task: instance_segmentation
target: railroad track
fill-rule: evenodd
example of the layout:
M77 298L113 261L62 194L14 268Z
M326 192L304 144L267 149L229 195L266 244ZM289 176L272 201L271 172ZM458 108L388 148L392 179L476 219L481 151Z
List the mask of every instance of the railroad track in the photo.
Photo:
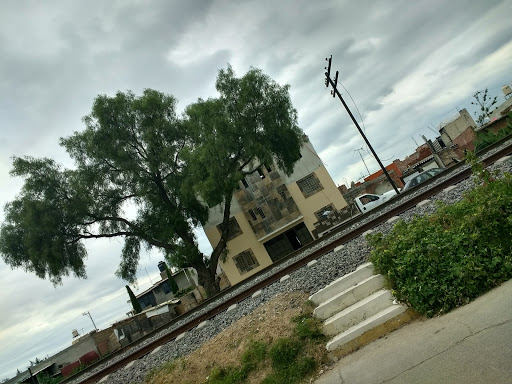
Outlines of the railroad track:
M65 380L61 383L73 382L84 384L94 383L134 361L147 355L155 349L175 339L180 335L191 330L201 323L214 317L225 310L285 276L302 267L311 261L319 258L341 245L346 243L386 221L391 217L399 215L446 188L459 182L471 176L471 170L462 163L448 170L452 176L448 177L442 173L422 184L422 188L431 184L431 188L419 193L412 189L372 211L341 224L330 233L274 264L268 268L250 277L241 284L245 289L236 286L226 290L187 313L131 344L105 359L97 363L103 365L111 361L115 361L104 368L80 380L81 376L97 368L96 364ZM484 157L483 162L488 166L502 157L512 154L512 141L502 149L495 150L507 140L503 140L488 148L480 157ZM330 238L333 240L320 248L311 252L290 265L286 265L288 260ZM175 325L190 316L191 319L157 339L144 345L145 342L160 332ZM221 302L212 308L204 310L217 301ZM129 354L121 359L115 360L118 356L127 353ZM276 270L267 277L269 270ZM487 156L493 150L497 152ZM369 216L375 218L368 220Z

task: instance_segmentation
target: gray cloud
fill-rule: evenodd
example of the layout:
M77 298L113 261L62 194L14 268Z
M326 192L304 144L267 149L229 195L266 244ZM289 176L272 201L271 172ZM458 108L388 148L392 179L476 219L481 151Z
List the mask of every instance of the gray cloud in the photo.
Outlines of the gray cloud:
M358 179L366 170L356 150L365 145L339 101L332 98L324 85L324 58L333 54L333 73L339 69L341 82L353 97L365 123L368 136L381 158L404 157L422 135L434 137L427 125L434 125L456 113L456 107L471 109L470 98L475 91L487 87L498 96L502 84L510 82L511 42L510 4L505 1L400 1L385 4L367 0L357 1L250 1L234 2L223 0L207 2L158 1L148 4L140 1L106 2L97 0L90 2L61 2L54 4L26 1L0 3L0 56L0 205L13 200L22 182L8 176L12 155L49 156L71 167L69 157L58 145L58 139L82 128L81 118L89 112L95 95L129 89L137 93L149 87L173 94L179 99L181 108L200 97L207 98L216 95L214 84L218 70L231 63L240 76L251 66L259 68L280 83L290 83L292 100L299 114L299 122L310 138L337 183ZM0 344L8 346L0 352L0 372L7 376L26 366L30 360L69 345L71 328L90 330L93 324L80 314L87 309L105 326L128 311L123 282L113 275L119 262L120 244L115 242L89 243L88 280L65 279L64 285L56 288L20 270L11 270L0 261L1 306L12 308L13 302L17 304L9 317L0 319ZM142 290L149 284L144 267L154 277L160 254L152 253L142 257L139 275ZM372 173L378 166L369 154L362 153ZM347 103L360 121L347 92L342 90ZM202 248L208 251L207 241L202 233L198 238Z

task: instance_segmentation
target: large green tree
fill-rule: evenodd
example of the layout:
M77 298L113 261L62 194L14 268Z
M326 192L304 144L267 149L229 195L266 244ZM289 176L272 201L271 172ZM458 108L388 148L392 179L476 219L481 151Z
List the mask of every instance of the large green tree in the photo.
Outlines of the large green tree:
M230 67L220 71L216 83L219 97L197 102L187 107L182 118L176 114L176 98L147 88L139 98L130 92L118 92L113 98L102 94L95 99L90 115L84 117L85 129L59 141L75 162L74 169L64 169L52 159L14 158L11 175L25 178L20 196L5 206L6 219L0 230L0 252L7 264L34 272L41 278L47 278L55 284L61 283L62 277L72 273L79 277L86 277L84 260L87 255L85 241L89 239L121 237L125 239L117 275L131 282L135 280L141 247L161 249L175 267L192 267L197 270L199 282L212 294L219 289L215 274L219 258L226 247L231 198L240 180L261 165L274 162L287 173L292 172L294 162L298 159L303 138L289 94L288 86L281 86L257 69L252 69L239 79ZM203 255L198 249L194 230L208 220L208 208L221 204L224 213L221 225L221 239L210 255Z

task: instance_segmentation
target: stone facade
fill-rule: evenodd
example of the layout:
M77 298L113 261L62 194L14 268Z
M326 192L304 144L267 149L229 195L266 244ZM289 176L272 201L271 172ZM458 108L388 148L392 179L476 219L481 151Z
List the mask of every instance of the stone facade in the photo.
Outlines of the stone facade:
M241 208L255 235L259 238L263 237L282 227L300 216L300 212L295 202L283 181L280 174L275 170L263 174L263 179L257 171L245 177L251 188L242 188L237 191L234 196Z

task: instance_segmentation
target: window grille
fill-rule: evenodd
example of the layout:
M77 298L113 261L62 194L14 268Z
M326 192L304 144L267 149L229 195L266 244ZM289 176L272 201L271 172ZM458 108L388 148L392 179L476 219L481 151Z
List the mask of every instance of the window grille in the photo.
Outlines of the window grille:
M228 222L229 232L227 240L231 240L235 238L243 233L235 217L231 217ZM217 227L220 233L222 234L220 223Z
M248 212L254 222L255 220L256 222L257 218L253 210L251 209L250 208Z
M250 249L245 251L244 251L233 257L233 260L241 275L259 266L258 262L252 253Z
M303 194L306 198L314 194L323 189L323 187L317 177L314 173L311 173L311 174L297 181L297 184L299 188Z
M257 212L261 217L263 219L266 217L262 209L260 208L262 207L257 207L256 210Z

